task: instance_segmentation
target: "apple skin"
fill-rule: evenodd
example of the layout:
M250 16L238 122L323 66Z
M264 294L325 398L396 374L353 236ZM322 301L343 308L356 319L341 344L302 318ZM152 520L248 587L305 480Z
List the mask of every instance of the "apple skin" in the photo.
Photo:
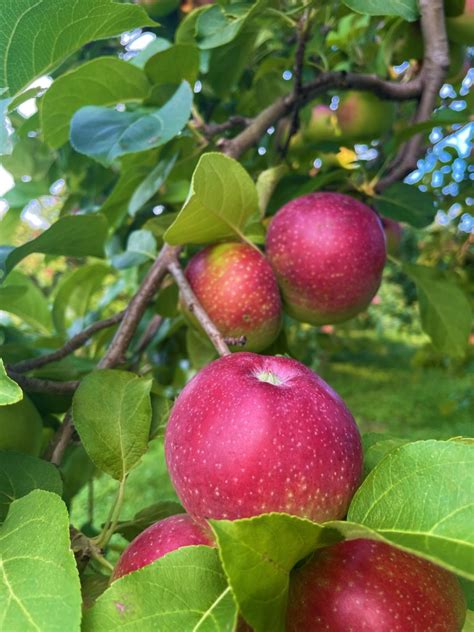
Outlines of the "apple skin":
M446 20L446 27L448 38L451 41L460 44L464 44L468 46L472 46L474 42L474 0L466 0L465 9L463 14L456 17L448 18Z
M35 456L39 456L42 443L42 434L43 426L41 416L29 398L24 394L23 399L14 404L4 406L0 406L0 450L12 451L29 454Z
M430 562L399 550L387 544L363 539L358 539L339 543L315 553L306 564L291 573L286 632L346 632L350 630L372 632L424 632L438 630L444 632L460 632L465 618L466 606L461 588L455 576Z
M386 239L387 253L393 256L398 256L400 252L401 242L403 234L403 228L400 223L390 218L382 217L381 219Z
M382 100L372 93L355 91L350 91L341 96L337 114L337 120L341 133L341 138L355 142L359 142L371 140L379 137L385 133L392 127L395 117L395 105L391 102Z
M313 142L328 141L337 140L340 135L337 125L337 118L336 113L327 106L322 104L318 104L312 108L309 122L304 132L304 136L308 141Z
M385 238L380 220L373 210L361 202L347 195L330 192L317 192L297 198L284 205L273 218L267 234L266 249L268 258L274 270L283 295L286 311L296 319L315 325L332 324L348 320L367 307L379 288L386 257Z
M172 409L165 436L165 455L172 482L184 507L195 519L238 519L270 512L284 512L318 521L342 518L360 481L362 469L362 452L359 432L351 414L342 400L322 379L301 363L286 357L264 356L243 351L215 360L199 372L182 391Z
M121 555L114 569L111 580L114 581L127 574L137 570L173 551L186 546L201 545L216 546L209 534L189 516L184 514L168 517L151 525L136 537L128 546Z
M272 269L267 260L258 249L244 243L232 242L212 245L197 253L189 262L184 272L196 296L207 313L222 334L227 337L246 336L245 350L259 351L269 346L276 338L280 330L282 314L281 300L278 285ZM181 303L184 314L196 327L200 328L195 316Z

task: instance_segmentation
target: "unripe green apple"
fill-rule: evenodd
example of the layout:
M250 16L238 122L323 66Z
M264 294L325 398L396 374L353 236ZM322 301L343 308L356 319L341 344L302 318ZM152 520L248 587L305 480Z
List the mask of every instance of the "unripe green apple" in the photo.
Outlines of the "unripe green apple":
M446 28L449 40L453 42L470 46L474 45L474 0L466 0L466 3L464 13L455 17L448 17L446 20Z
M157 17L161 17L166 15L170 13L177 8L180 4L180 0L136 0L136 3L144 7L148 14L153 18Z
M350 91L342 96L339 105L337 112L337 119L342 138L356 142L366 141L378 138L390 129L393 125L395 114L395 107L392 102L380 100L376 95L369 92Z
M28 397L24 395L22 400L14 404L5 406L0 406L0 450L20 452L33 455L38 456L40 452L42 441L42 432L43 426L41 418L37 410Z
M311 142L316 142L337 140L340 135L340 130L338 129L336 113L327 106L326 105L318 104L312 108L310 119L307 126L304 131L304 137Z

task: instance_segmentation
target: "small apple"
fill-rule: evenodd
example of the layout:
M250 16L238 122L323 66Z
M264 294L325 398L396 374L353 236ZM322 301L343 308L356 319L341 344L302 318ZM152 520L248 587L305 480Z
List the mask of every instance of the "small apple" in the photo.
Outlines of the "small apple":
M0 450L20 452L36 456L40 453L42 442L42 432L43 426L41 417L36 408L28 397L24 394L23 399L14 404L4 406L0 406Z
M380 284L386 257L385 240L381 221L373 210L358 200L347 195L330 192L319 192L296 198L282 207L272 220L267 235L266 248L268 258L274 270L283 295L286 309L290 315L299 320L315 325L332 324L350 319L369 305Z
M358 539L339 543L316 552L302 567L294 571L291 575L286 628L287 632L319 632L325 630L333 632L361 631L372 632L425 632L438 630L444 632L460 632L465 618L466 606L462 590L455 576L430 562L399 550L385 543L362 539Z
M197 253L189 262L184 272L196 296L211 319L225 337L246 337L245 350L258 351L270 345L278 335L281 323L281 301L277 282L271 267L267 260L257 248L244 243L232 242L212 245ZM199 327L194 316L182 302L182 307L187 319Z
M350 91L342 96L337 111L337 120L341 133L343 139L358 142L366 141L378 138L389 130L394 123L395 109L393 102L381 100L375 94L368 92Z
M143 7L151 17L155 18L158 17L162 17L167 15L179 7L180 3L180 0L135 0L135 2Z
M166 430L165 453L171 479L184 507L195 519L237 519L269 512L285 512L318 521L342 518L360 481L362 466L361 440L354 419L342 400L322 379L302 364L290 358L239 352L216 360L200 371L183 390L174 404Z
M338 129L336 113L327 105L319 104L312 108L309 122L305 129L304 134L305 138L311 142L316 142L337 140L340 135L340 130Z
M395 257L399 255L403 233L403 228L400 223L390 218L386 217L382 217L381 219L386 239L387 253Z
M128 546L121 555L114 569L111 580L114 581L127 574L137 570L151 563L169 553L185 546L200 545L214 546L211 536L187 514L180 514L166 518L151 525L136 537Z
M456 43L471 46L474 44L474 0L466 0L464 12L456 17L448 17L446 20L446 28L449 40Z

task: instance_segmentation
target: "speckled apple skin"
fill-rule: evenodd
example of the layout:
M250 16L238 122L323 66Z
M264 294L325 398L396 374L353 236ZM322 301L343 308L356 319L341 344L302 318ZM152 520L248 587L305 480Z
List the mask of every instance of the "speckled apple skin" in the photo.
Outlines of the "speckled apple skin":
M320 521L343 517L360 480L362 468L362 453L359 432L351 414L340 397L318 376L299 362L285 357L273 357L241 352L214 361L198 373L183 390L175 403L168 423L165 440L165 454L172 481L185 509L197 519L236 519L272 512L284 512ZM258 375L269 371L280 380L280 385L259 380Z
M390 129L394 121L395 112L395 108L393 103L389 101L380 99L372 93L360 91L349 91L342 96L337 111L337 120L343 138L354 141L371 140L379 137Z
M276 338L280 330L282 313L281 300L278 285L272 269L266 258L255 248L243 243L232 242L212 245L197 253L189 262L184 272L196 296L213 322L224 336L235 337L245 336L247 340L244 350L259 351L269 346ZM197 325L196 318L181 304L186 316L193 324Z
M385 238L380 220L373 210L358 200L346 195L332 192L319 192L299 197L283 206L273 218L268 231L266 245L267 255L277 277L288 313L298 320L316 325L331 324L348 320L367 307L379 287L386 258Z
M142 532L129 544L120 557L113 571L112 581L116 580L151 563L167 554L184 546L201 545L214 546L210 533L206 531L189 516L184 514L167 517L153 524Z
M427 561L396 549L384 543L361 539L336 544L315 554L304 566L292 573L287 614L286 632L459 632L462 628L466 611L464 596L455 576Z

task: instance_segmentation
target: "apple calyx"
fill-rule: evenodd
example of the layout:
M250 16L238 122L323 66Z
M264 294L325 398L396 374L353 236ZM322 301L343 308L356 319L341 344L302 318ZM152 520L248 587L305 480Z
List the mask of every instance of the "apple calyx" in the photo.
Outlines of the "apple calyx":
M285 381L273 372L268 370L263 370L256 373L255 372L255 376L259 381L278 386L283 384Z

